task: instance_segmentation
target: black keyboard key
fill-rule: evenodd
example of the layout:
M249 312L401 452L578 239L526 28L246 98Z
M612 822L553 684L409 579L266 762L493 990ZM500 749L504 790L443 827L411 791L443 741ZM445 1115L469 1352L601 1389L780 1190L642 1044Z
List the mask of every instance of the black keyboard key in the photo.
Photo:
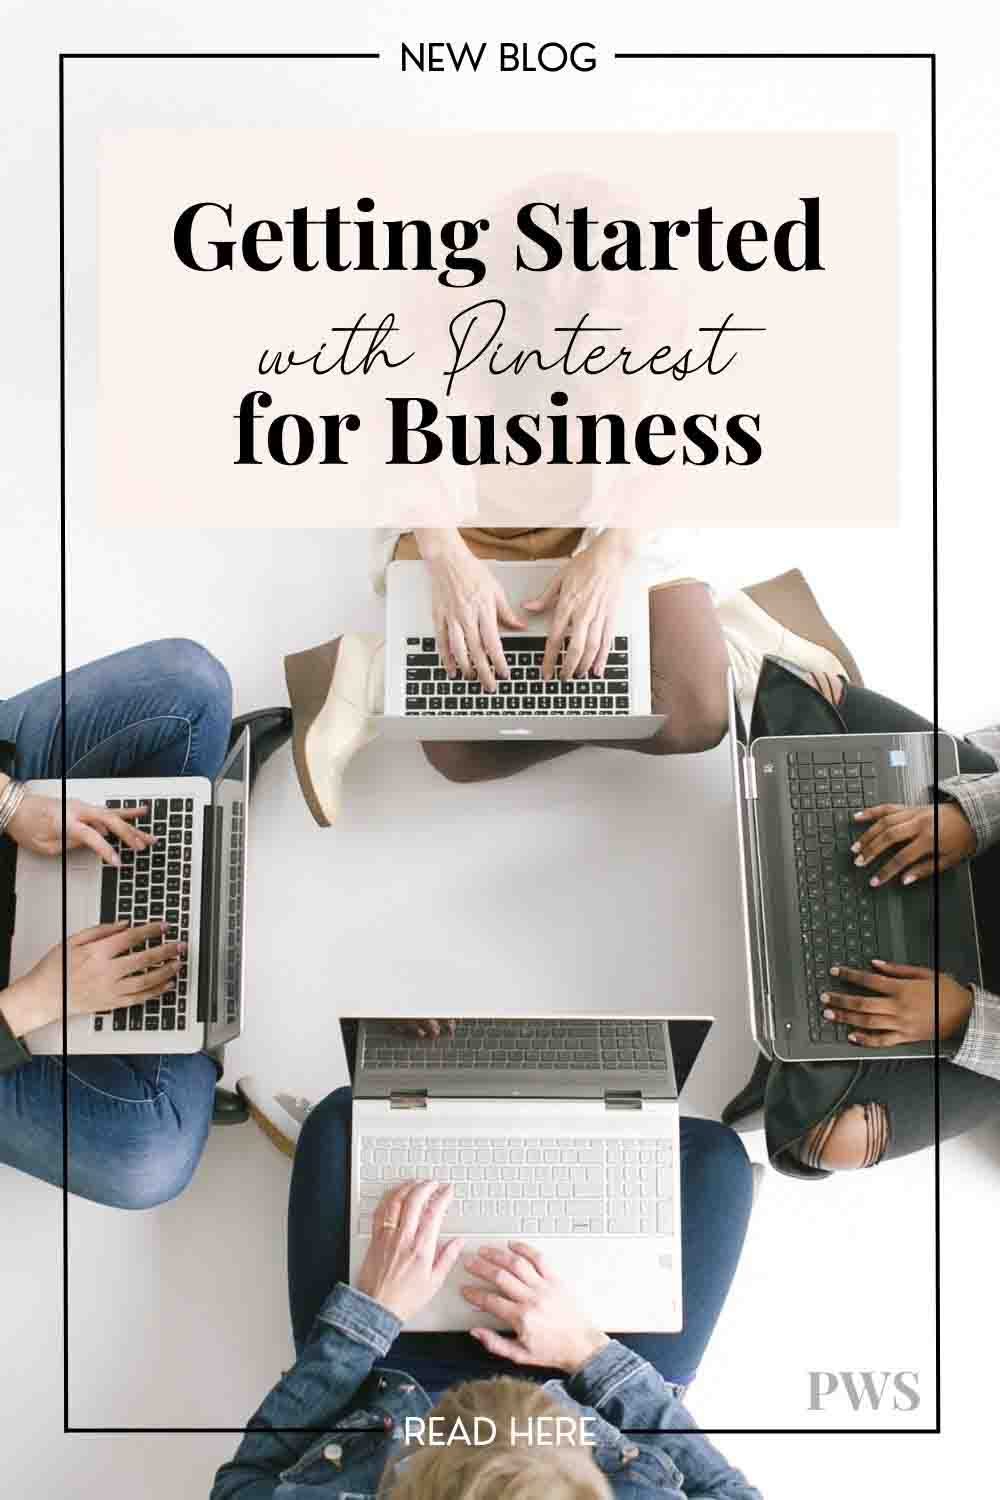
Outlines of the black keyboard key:
M129 1007L128 1015L129 1017L128 1025L129 1031L135 1031L142 1030L143 1022L143 1006L140 1004Z
M405 698L405 708L407 712L418 712L427 708L427 699L423 697L418 697L414 698Z
M614 651L621 652L628 650L628 638L623 636L615 636L613 646Z
M408 682L421 681L426 681L431 679L431 668L408 668L406 672L406 679Z
M608 667L605 672L605 679L615 681L628 679L628 667Z
M433 668L438 666L438 659L436 654L433 655L425 653L418 653L408 654L406 660L407 667L422 667Z
M126 1029L127 1025L127 1011L124 1009L116 1009L113 1014L113 1031L122 1031Z
M548 643L546 637L508 636L501 636L501 643L505 656L509 656L509 652L544 652Z

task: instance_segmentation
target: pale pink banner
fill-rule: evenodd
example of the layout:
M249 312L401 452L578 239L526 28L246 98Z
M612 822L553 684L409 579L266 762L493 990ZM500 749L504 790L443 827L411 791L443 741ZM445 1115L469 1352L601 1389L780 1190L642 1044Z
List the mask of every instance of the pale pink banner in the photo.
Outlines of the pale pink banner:
M107 134L101 145L99 204L98 498L106 523L234 527L625 524L639 526L887 526L896 522L896 147L892 134L426 134L336 131L138 130Z

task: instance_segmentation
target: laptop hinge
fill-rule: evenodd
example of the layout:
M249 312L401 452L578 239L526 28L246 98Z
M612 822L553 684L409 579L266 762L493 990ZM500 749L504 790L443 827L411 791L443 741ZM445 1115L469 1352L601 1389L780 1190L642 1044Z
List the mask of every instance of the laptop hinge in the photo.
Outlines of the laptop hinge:
M626 1090L617 1091L613 1090L606 1090L604 1095L605 1109L610 1110L641 1110L643 1106L643 1100L641 1090L632 1091Z
M756 766L752 756L748 754L743 758L744 784L744 795L748 800L757 800Z
M390 1092L390 1107L394 1109L425 1109L427 1105L427 1092L424 1088L415 1090L394 1090Z

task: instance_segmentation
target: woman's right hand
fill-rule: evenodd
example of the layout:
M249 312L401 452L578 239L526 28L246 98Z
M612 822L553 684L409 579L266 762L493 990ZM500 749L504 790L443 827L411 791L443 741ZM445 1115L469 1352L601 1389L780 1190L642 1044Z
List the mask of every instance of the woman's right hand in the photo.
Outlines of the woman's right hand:
M421 530L414 533L417 544L430 573L434 622L439 655L450 676L477 678L488 693L496 692L497 678L508 678L510 674L500 639L500 626L523 631L528 623L517 614L488 566L474 555L456 530Z
M187 945L177 942L163 943L164 923L156 922L134 927L126 923L106 924L86 929L70 937L66 943L68 1014L87 1014L134 1004L164 993L174 985ZM43 956L29 972L14 982L0 997L7 1022L17 1036L57 1019L62 1013L63 948L60 943ZM132 952L133 946L154 941L154 948Z
M500 1319L516 1335L513 1339L483 1326L469 1331L489 1352L519 1364L558 1368L572 1375L609 1341L605 1334L586 1321L566 1287L556 1278L539 1250L523 1242L510 1241L509 1248L483 1247L464 1262L467 1269L487 1283L486 1287L473 1284L464 1286L461 1291L468 1302Z
M357 1289L381 1304L405 1323L432 1299L457 1261L464 1240L459 1237L439 1245L442 1222L453 1198L453 1187L428 1180L407 1180L396 1185L382 1198L375 1212L371 1240L357 1279Z

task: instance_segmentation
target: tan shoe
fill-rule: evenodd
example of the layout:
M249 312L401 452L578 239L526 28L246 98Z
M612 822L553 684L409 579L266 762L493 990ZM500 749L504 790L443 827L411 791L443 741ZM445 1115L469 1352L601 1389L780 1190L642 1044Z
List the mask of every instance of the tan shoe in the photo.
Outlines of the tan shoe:
M376 719L382 713L384 701L384 640L374 635L345 635L329 643L285 657L285 674L293 716L293 759L302 791L315 821L324 828L333 824L340 804L342 776L351 757L378 735Z
M237 1080L236 1091L246 1104L252 1118L276 1148L286 1157L293 1158L303 1124L312 1107L308 1099L274 1091L252 1075Z

